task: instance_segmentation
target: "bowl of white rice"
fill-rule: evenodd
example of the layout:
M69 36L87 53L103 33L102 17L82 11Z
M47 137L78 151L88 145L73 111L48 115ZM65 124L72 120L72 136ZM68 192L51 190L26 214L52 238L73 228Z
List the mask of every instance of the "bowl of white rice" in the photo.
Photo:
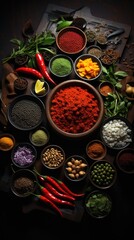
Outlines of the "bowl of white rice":
M114 117L110 117L104 120L102 125L100 129L100 135L102 140L105 144L108 147L112 149L119 150L123 149L131 145L133 140L133 134L132 125L129 121L129 120L124 117L118 116L112 116Z

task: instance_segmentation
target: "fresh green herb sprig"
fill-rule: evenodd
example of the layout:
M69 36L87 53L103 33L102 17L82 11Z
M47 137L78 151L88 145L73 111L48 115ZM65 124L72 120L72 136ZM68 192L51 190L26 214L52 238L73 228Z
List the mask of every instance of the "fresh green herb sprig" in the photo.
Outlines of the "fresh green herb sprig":
M61 18L57 23L56 31L58 31L66 27L70 26L73 22L72 20L68 20L64 19L61 15Z
M122 87L121 81L123 78L128 76L128 74L124 71L116 71L115 67L116 69L116 66L114 65L112 65L108 68L107 68L103 66L102 67L102 73L100 81L102 82L107 81L111 82L117 90L120 90Z
M5 63L9 61L19 55L27 55L31 58L33 58L35 56L36 50L37 45L40 52L43 52L44 49L45 51L47 47L53 45L55 41L55 36L49 31L45 31L40 34L33 35L31 38L30 36L26 42L22 40L16 39L11 39L10 42L15 45L15 46L12 51L10 55L6 57L2 60L2 63Z

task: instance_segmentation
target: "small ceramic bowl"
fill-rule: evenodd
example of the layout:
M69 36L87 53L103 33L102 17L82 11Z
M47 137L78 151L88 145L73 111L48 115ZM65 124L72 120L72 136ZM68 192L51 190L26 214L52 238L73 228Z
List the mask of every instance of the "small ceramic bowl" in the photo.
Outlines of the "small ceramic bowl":
M19 93L24 93L26 90L28 86L28 82L26 78L18 77L20 78L15 79L14 84L14 88L15 92L21 94Z
M32 171L28 169L20 169L13 173L13 175L11 177L10 185L12 193L16 195L15 196L23 198L27 197L34 193L37 187L37 178L36 174Z
M98 188L99 189L106 189L110 188L115 184L117 177L117 171L114 165L110 162L107 162L109 161L102 159L104 160L98 160L91 164L89 171L89 177L90 181L94 187Z
M74 62L74 71L77 77L80 79L89 83L92 81L94 81L98 80L102 72L102 66L101 61L97 57L90 54L81 54L83 55L79 55L79 56ZM94 71L94 69L95 68L98 70Z
M70 181L75 182L79 182L83 181L87 177L89 168L88 164L85 158L79 155L73 155L69 157L68 157L65 162L64 165L64 174L66 178Z
M98 58L100 58L102 54L102 50L101 47L100 47L96 45L92 45L88 47L86 52L88 53L86 54L90 54L96 56Z
M56 56L52 57L49 63L49 69L50 73L52 76L54 78L59 82L63 80L68 79L70 78L73 70L73 63L72 59L68 55L62 54L57 54Z
M116 63L120 56L119 52L117 50L111 49L105 49L107 50L103 51L103 53L101 57L100 58L101 61L104 66L106 66L106 67Z
M50 89L48 82L44 81L43 80L44 83L43 88L45 88L45 91L41 91L38 93L36 93L35 88L35 86L36 82L33 82L31 89L31 93L36 97L37 97L41 100L45 98L46 98L47 94L49 93Z
M103 121L103 122L100 128L100 135L101 139L104 143L109 149L117 151L117 150L121 150L131 145L133 137L133 132L132 125L127 118L123 117L116 115L118 116L109 117Z
M48 145L42 150L41 155L41 161L44 167L49 170L57 170L62 167L65 160L65 153L62 147L58 145Z
M126 148L118 152L118 154L116 156L116 163L120 171L127 174L134 174L134 149L132 148Z
M105 82L101 82L99 85L98 89L100 93L102 96L103 97L107 97L109 93L113 93L115 90L114 86L111 82L107 81L103 81Z
M14 148L15 142L16 144L15 138L12 134L6 133L1 133L0 136L0 151L6 152L12 150L13 146Z
M31 131L30 131L29 135L29 139L31 143L32 144L36 147L42 147L44 146L49 142L50 136L48 129L42 126L39 126L39 127Z
M61 53L69 55L73 57L77 55L82 53L85 48L87 43L87 39L85 33L80 28L73 26L69 26L64 28L59 31L56 37L56 44L58 48L58 49Z
M37 152L34 146L31 144L27 142L25 142L21 143L23 142L16 144L13 148L11 154L12 163L18 168L29 168L33 166L37 158Z
M89 158L93 160L100 160L104 159L107 153L107 149L105 145L102 141L98 139L95 139L87 143L86 148L86 153Z
M111 213L112 207L112 200L109 194L101 190L94 190L87 195L85 199L85 207L87 214L88 214L92 217L98 219L102 219L106 217Z

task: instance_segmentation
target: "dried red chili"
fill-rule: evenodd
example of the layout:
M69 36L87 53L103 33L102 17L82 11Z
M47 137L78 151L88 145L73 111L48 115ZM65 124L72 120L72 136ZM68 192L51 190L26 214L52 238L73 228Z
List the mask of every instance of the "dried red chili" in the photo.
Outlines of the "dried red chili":
M56 93L52 101L50 112L53 122L62 130L66 132L73 133L79 133L84 132L92 128L96 122L98 118L100 110L99 107L98 101L95 96L86 89L81 88L83 87L77 86L71 86L58 91Z
M59 46L63 51L71 53L74 52L74 53L79 51L83 48L84 44L84 40L82 36L78 33L73 31L66 31L68 32L64 32L59 38L59 43L58 41Z

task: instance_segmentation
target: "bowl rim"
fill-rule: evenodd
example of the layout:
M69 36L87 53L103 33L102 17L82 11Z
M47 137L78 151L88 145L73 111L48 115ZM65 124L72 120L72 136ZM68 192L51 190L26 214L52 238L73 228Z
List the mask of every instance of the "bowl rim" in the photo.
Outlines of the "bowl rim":
M132 126L131 122L126 118L125 117L116 115L117 116L112 116L105 119L104 120L102 124L101 123L100 131L100 135L101 139L108 148L114 150L121 150L129 146L131 143L127 143L126 145L122 147L117 147L119 148L115 147L111 147L108 143L106 143L103 137L102 130L104 125L110 121L115 119L120 120L126 123L126 124L129 128L130 130L131 128L131 132L130 136L131 134L131 139L133 139L133 135Z
M19 197L23 198L28 197L36 190L37 186L38 179L37 178L36 174L34 173L35 172L29 169L19 169L13 173L11 177L10 184L10 188L13 194L14 194L18 197ZM32 192L27 192L26 194L22 194L17 192L14 187L14 181L18 178L16 177L23 176L25 175L25 176L29 176L29 174L34 181L34 187Z
M64 150L60 145L56 144L50 144L46 146L42 149L40 157L42 165L47 169L50 170L56 170L62 167L64 163L65 159L65 151ZM60 164L55 167L50 167L44 163L43 159L42 158L44 152L48 149L51 148L59 149L63 155L63 160Z
M85 208L88 214L94 218L97 219L101 219L107 217L110 213L111 212L113 203L112 204L112 199L109 193L104 191L103 189L95 189L93 190L86 195L85 200ZM96 194L99 193L105 196L110 200L111 204L111 208L109 212L103 215L97 216L92 213L92 211L90 211L90 208L86 206L86 204L88 200L92 195Z
M89 166L88 162L85 157L81 156L83 155L75 154L71 154L73 155L68 156L64 162L64 166L63 166L65 178L66 177L69 181L74 182L80 182L84 180L88 175L89 170ZM74 179L70 177L69 176L66 169L67 163L68 161L72 159L73 158L77 158L78 160L81 159L87 164L86 170L85 173L86 171L85 175L77 179Z
M17 130L27 131L31 130L35 128L41 124L42 120L44 117L44 105L42 101L38 98L34 96L27 94L29 95L22 95L15 97L15 98L11 103L8 108L8 112L7 113L8 119L10 123L14 128L19 129ZM22 101L23 100L30 100L30 101L35 103L40 107L41 111L41 117L36 125L33 126L28 128L29 127L25 128L21 127L14 123L13 119L12 121L11 113L14 106L14 105L20 101Z
M0 151L6 152L12 150L12 149L14 146L16 142L16 140L13 134L9 133L5 133L7 132L3 133L5 132L1 133L0 134L0 139L4 137L8 137L12 139L13 141L13 146L9 147L11 148L5 149L0 148Z
M73 71L73 62L72 58L64 53L59 53L61 54L58 54L52 57L49 62L49 69L52 74L56 77L61 78L67 77L67 76L71 75L71 74ZM62 75L58 75L53 72L51 68L51 65L54 60L58 58L64 58L70 61L71 65L71 71L70 72L66 74L61 76Z
M99 127L104 114L104 105L103 100L101 96L97 90L96 91L95 87L88 83L81 80L75 79L71 79L73 80L68 80L58 84L58 85L53 88L47 97L45 105L46 113L47 118L49 123L54 130L59 134L63 136L68 138L75 139L82 138L86 136L90 133L92 133L95 129ZM90 130L81 133L77 133L75 134L62 131L61 129L56 126L56 125L52 120L51 115L49 111L50 104L52 97L53 99L53 94L54 94L60 89L62 89L62 87L66 88L66 87L71 85L72 86L74 85L81 86L81 83L84 88L86 87L89 88L90 86L91 91L93 91L99 100L100 106L101 104L100 112L98 120Z
M94 55L86 53L80 55L75 59L74 64L74 71L77 77L84 81L88 82L89 83L95 80L98 80L100 76L102 73L102 64L100 59ZM88 59L86 58L91 58L99 64L100 68L99 74L95 77L90 79L85 78L80 76L77 71L76 69L76 65L79 59Z
M30 143L36 147L43 147L44 146L49 142L50 138L50 134L47 128L48 127L42 126L38 126L38 127L34 129L29 132L29 137ZM42 131L46 132L48 138L47 139L46 143L44 144L36 144L33 142L32 141L31 136L32 138L32 134L36 132L38 130L44 130Z
M21 143L16 143L12 149L11 154L11 158L13 165L20 169L24 169L29 168L33 166L37 158L37 152L35 147L29 142L19 142ZM14 159L14 155L16 151L19 146L21 147L26 146L32 150L32 152L34 155L33 161L29 164L24 165L22 166L15 162Z
M40 95L36 94L34 89L36 82L36 81L32 83L32 85L30 89L30 91L32 94L34 96L40 99L43 98L49 93L50 89L49 83L45 80L43 80L44 84L44 85L46 88L46 92L44 94Z
M86 146L86 153L89 158L95 161L98 160L103 160L104 157L105 159L107 152L107 148L103 141L102 141L99 139L94 139L90 141L89 141ZM104 150L104 151L103 155L97 158L91 157L88 153L88 147L93 143L99 143L103 146Z
M101 189L103 190L111 188L115 183L117 178L117 170L113 163L105 159L101 159L103 160L97 160L93 162L90 166L89 171L89 179L93 186L97 188L97 189ZM101 164L102 163L109 163L115 171L114 173L114 177L111 183L105 186L101 186L95 183L94 182L91 177L91 171L93 167L97 164Z
M72 56L76 54L78 54L84 50L87 44L87 38L85 32L79 28L74 26L69 26L67 27L66 27L60 30L57 35L56 38L56 44L60 51L64 53L65 54L71 55ZM83 38L84 40L84 44L82 48L78 51L74 52L67 52L62 49L59 45L59 41L58 40L60 35L61 35L65 32L69 31L71 30L80 33L80 34Z
M101 81L98 87L98 89L100 93L103 97L108 97L102 93L101 90L100 90L102 86L110 86L112 90L113 93L115 90L115 86L109 81L103 81L102 83Z
M126 152L133 152L134 154L134 148L130 147L126 147L128 148L125 148L119 151L116 156L115 159L115 161L119 170L124 173L132 175L130 174L134 174L134 168L131 172L131 170L129 171L124 168L119 164L118 160L121 155Z

